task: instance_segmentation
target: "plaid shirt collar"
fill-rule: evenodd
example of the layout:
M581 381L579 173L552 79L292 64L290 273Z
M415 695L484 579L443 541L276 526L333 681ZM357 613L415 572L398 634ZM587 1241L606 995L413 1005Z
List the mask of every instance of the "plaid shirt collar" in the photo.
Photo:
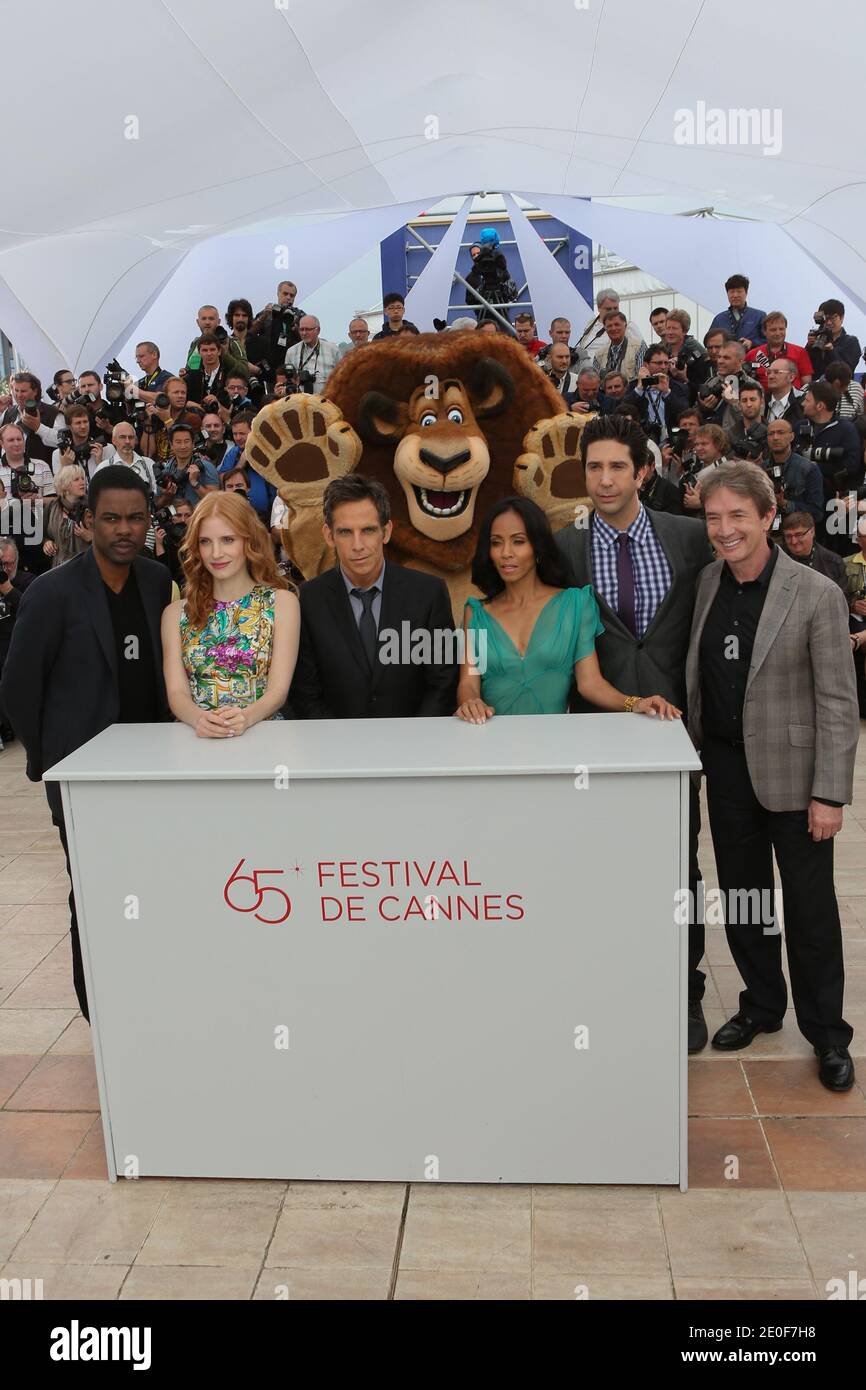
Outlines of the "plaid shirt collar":
M633 543L642 543L646 541L650 526L647 512L643 505L639 504L638 515L624 533L611 526L601 517L596 510L593 514L593 525L597 532L599 539L608 546L616 546L620 534L626 534Z

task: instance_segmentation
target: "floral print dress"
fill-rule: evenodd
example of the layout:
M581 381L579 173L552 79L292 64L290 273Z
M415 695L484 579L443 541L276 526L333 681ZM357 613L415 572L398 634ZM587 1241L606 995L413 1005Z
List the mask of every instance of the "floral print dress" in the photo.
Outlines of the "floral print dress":
M180 625L182 658L188 676L191 697L200 708L211 710L228 705L247 705L261 697L266 689L272 652L275 612L275 592L272 587L258 585L238 600L215 601L211 614L203 628L191 626L184 607L181 612Z

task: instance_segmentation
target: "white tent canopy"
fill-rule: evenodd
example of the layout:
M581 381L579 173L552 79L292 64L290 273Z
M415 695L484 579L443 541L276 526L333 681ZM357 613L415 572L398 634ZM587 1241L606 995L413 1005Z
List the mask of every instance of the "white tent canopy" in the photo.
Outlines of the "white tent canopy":
M4 100L15 130L0 237L0 324L36 369L100 364L135 330L162 291L171 297L186 329L196 306L180 298L182 270L193 260L232 274L203 297L272 296L275 276L237 236L266 222L298 257L309 220L345 219L344 243L356 255L442 195L531 188L533 201L563 217L573 198L605 199L569 221L619 250L640 207L678 211L707 204L773 225L771 239L758 227L735 262L697 219L663 219L675 231L646 240L635 221L626 250L637 262L703 302L720 300L719 281L734 268L752 274L754 302L790 308L794 283L808 271L808 308L834 292L862 311L866 241L866 151L858 138L866 11L852 0L839 0L825 16L804 0L761 8L736 0L680 0L656 7L639 0L539 4L539 0L439 0L434 11L399 0L324 0L312 7L281 0L251 8L220 0L142 0L136 5L86 0L74 9L52 0L39 10L38 65L18 59L4 64ZM20 6L5 19L6 53L25 54L32 43L33 14ZM700 295L685 282L700 272L707 287ZM334 268L346 263L330 231Z

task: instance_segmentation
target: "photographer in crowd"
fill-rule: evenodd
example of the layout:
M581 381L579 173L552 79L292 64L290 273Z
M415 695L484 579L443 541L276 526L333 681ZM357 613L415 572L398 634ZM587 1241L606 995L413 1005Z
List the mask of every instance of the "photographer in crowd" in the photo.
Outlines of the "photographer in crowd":
M159 480L164 490L176 492L177 496L185 498L193 508L208 492L219 489L219 474L211 461L195 451L195 432L193 427L180 421L168 431L171 449L171 455Z
M567 318L558 315L550 323L550 342L539 350L536 360L541 364L545 361L555 343L563 343L569 347L571 368L576 369L590 363L590 355L576 346L570 346L571 324ZM494 324L494 332L496 328L495 321L487 320Z
M737 416L731 407L743 385L756 379L750 371L744 370L745 349L739 341L730 338L719 346L716 355L716 373L708 378L699 389L695 403L704 423L715 423L725 428L736 423Z
M765 409L765 422L769 424L773 419L784 419L788 421L797 434L799 424L804 418L802 403L794 388L797 369L794 361L780 356L770 363L763 372L769 386Z
M597 369L593 366L587 366L580 369L577 375L577 395L570 403L569 408L572 413L585 415L604 413L604 403L601 397L601 380Z
M844 361L830 362L824 374L824 380L832 386L838 397L836 413L838 419L853 420L864 413L864 390L862 385L852 378L851 368Z
M11 380L13 402L0 417L0 429L7 424L16 424L21 428L25 442L26 459L40 460L48 465L58 442L54 426L58 413L55 408L42 402L42 387L39 378L27 371L13 373Z
M251 333L265 344L265 355L272 373L285 362L287 349L300 342L299 323L304 314L302 310L296 307L297 286L292 281L283 281L278 285L276 303L269 303L252 322Z
M815 378L822 377L830 363L840 361L847 363L853 373L857 368L861 354L861 347L858 338L846 333L843 327L845 307L839 299L828 299L819 306L813 317L817 327L808 333L806 349L812 364Z
M541 350L547 345L537 336L536 323L532 314L524 311L518 314L514 320L515 338L524 346L531 356L537 360Z
M148 404L152 404L157 394L164 390L166 384L171 378L172 374L160 366L160 351L157 345L150 341L142 341L136 345L135 352L136 361L142 373L141 377L134 383L137 389L137 398Z
M132 469L146 484L153 497L157 490L153 462L136 451L136 436L134 426L128 421L120 421L114 428L112 435L113 451L110 458L104 458L93 471L91 477L110 464L122 464Z
M198 340L198 352L201 362L200 367L187 369L185 377L189 400L199 403L207 410L218 410L220 405L226 405L225 394L226 380L229 373L239 374L246 383L249 379L249 370L247 364L230 355L213 334L205 334Z
M547 373L556 389L563 397L569 407L578 399L578 377L571 367L571 353L567 343L556 342L549 345L542 369Z
M173 377L166 382L164 391L157 394L152 405L146 406L146 424L139 443L140 452L160 464L167 462L170 451L168 432L172 425L186 419L188 406L188 390L185 379Z
M200 451L218 468L225 458L227 452L232 446L226 435L226 427L219 412L207 412L202 419L202 433L204 440L200 445Z
M92 418L86 406L77 404L66 407L62 418L66 428L57 428L58 446L53 452L51 462L52 474L56 477L61 468L76 465L81 466L88 481L104 458L109 461L113 450L92 434Z
M799 562L835 581L848 601L848 589L843 562L840 557L817 542L815 522L812 515L807 511L788 510L781 519L781 535L787 553Z
M219 311L214 305L202 305L196 316L197 335L192 339L188 349L187 366L197 367L198 345L201 336L208 335L215 338L223 350L226 346L228 338L227 331L221 322ZM194 361L190 365L190 357Z
M690 334L691 318L685 310L675 309L668 312L665 319L663 341L668 353L668 374L671 381L686 390L690 404L694 404L698 390L712 374L713 368L705 347Z
M866 516L861 516L857 524L854 538L857 548L854 554L844 560L844 571L849 609L849 623L857 687L858 702L861 719L866 719Z
M167 567L175 584L182 591L185 579L180 553L186 535L186 531L194 510L186 498L177 496L172 499L166 494L162 494L157 498L152 517L153 537L153 558Z
M765 311L753 308L747 304L747 296L750 285L749 277L741 274L733 274L725 281L725 288L728 299L728 308L719 312L713 319L709 331L722 328L741 344L745 352L764 342Z
M319 320L313 315L303 315L299 324L300 341L288 349L285 355L285 365L293 372L292 389L297 393L317 394L323 391L329 377L340 359L340 353L337 345L320 337L321 328Z
M103 378L95 371L89 370L80 374L78 383L79 394L75 401L84 405L87 409L90 416L90 436L103 444L109 443L113 426L109 404L103 395Z
M220 479L228 473L240 470L246 480L246 491L252 505L262 520L265 527L269 527L276 489L257 472L249 467L244 458L244 450L254 417L252 412L242 412L235 417L231 424L232 446L227 452L217 471Z
M667 442L671 428L677 424L680 414L689 406L688 395L684 387L669 378L669 351L664 344L652 344L647 350L636 378L625 397L626 401L633 401L639 409L641 427L660 447Z
M804 348L787 342L787 318L781 311L772 311L765 319L765 342L748 350L745 361L752 364L756 375L765 391L769 388L768 371L769 365L780 359L790 360L794 367L793 384L799 391L810 383L813 371L811 361Z
M825 505L832 498L843 496L859 488L864 476L863 449L858 432L850 421L838 419L835 413L838 399L834 388L824 380L811 383L803 398L804 412L811 425L809 451L810 459L819 466L823 478ZM845 538L827 536L833 550L847 544Z
M384 320L382 329L374 335L373 341L385 340L403 333L412 334L417 334L419 330L414 324L404 318L405 310L405 304L404 297L399 292L390 292L383 297L383 304Z
M467 289L465 299L467 305L474 309L478 325L491 317L486 305L505 306L501 311L506 319L510 319L509 307L518 300L518 289L510 274L506 258L500 246L500 238L495 228L483 228L477 244L471 248L474 263L466 277Z
M738 398L729 403L725 428L729 438L732 456L746 461L759 462L763 457L766 449L767 427L763 420L765 403L764 393L758 381L746 378L740 387Z
M226 312L226 318L230 331L225 347L229 356L244 364L247 378L252 377L260 378L264 373L263 367L249 354L250 330L253 317L252 307L248 299L242 298L230 300ZM254 337L252 341L258 346L258 338Z
M52 387L48 388L48 394L58 411L62 411L66 403L71 403L76 390L75 378L69 370L65 368L59 370L54 374Z
M602 376L611 371L620 371L630 380L638 374L644 357L645 345L640 337L627 334L627 318L618 308L609 312L604 319L604 324L607 342L597 350L593 358L593 364Z
M767 457L763 465L773 484L777 514L771 529L774 536L779 532L782 518L789 512L805 512L811 516L814 524L822 526L824 518L824 491L821 473L817 465L794 450L795 438L793 428L786 419L771 420L766 429Z
M92 530L86 522L88 481L83 467L75 463L60 467L55 480L56 496L48 500L44 509L44 531L43 552L51 560L51 568L55 568L88 548L92 541Z
M697 463L689 472L684 472L680 480L684 508L687 515L702 516L703 504L700 487L719 467L728 462L729 441L726 433L718 424L702 424L695 433L694 446Z
M369 324L365 318L358 316L351 320L348 326L348 335L352 346L346 351L350 351L365 345L371 341Z

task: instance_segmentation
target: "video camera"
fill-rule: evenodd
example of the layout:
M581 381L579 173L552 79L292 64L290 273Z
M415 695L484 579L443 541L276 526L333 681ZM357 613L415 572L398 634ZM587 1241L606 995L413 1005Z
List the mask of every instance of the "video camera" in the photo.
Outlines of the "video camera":
M822 311L818 310L813 314L813 320L817 326L817 330L809 330L815 334L810 345L823 350L830 346L832 339L832 335L830 330L826 325L826 316Z

